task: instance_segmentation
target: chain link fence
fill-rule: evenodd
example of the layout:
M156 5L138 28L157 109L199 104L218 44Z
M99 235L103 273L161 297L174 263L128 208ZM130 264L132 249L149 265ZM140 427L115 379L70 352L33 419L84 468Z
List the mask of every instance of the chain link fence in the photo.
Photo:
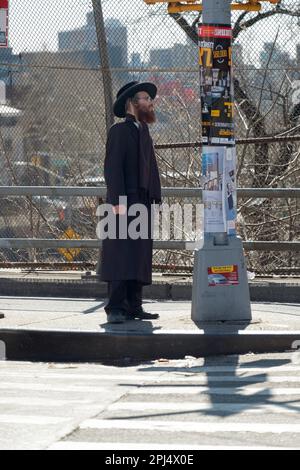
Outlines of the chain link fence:
M114 121L111 110L114 97L121 86L131 80L154 81L160 90L156 101L157 123L151 128L155 144L195 142L195 147L156 149L163 187L198 187L201 173L201 149L199 145L201 126L200 117L197 23L201 20L201 14L194 12L169 15L166 2L149 6L142 0L49 0L25 2L10 0L9 5L9 46L0 48L0 185L104 186L103 169L107 129ZM236 138L242 142L238 146L238 187L299 188L300 172L300 0L283 0L276 5L264 2L261 13L233 11L234 39ZM36 196L20 198L4 197L0 198L0 238L96 238L96 209L99 201L94 198L53 198ZM239 199L238 218L239 233L244 240L291 241L300 239L300 199ZM99 255L96 251L78 250L0 250L0 263L56 263L71 262L96 263ZM248 268L259 274L299 273L299 252L247 252ZM154 269L165 272L192 272L193 252L157 251L154 256ZM195 199L182 198L165 201L196 204ZM278 136L298 136L299 140L275 141Z

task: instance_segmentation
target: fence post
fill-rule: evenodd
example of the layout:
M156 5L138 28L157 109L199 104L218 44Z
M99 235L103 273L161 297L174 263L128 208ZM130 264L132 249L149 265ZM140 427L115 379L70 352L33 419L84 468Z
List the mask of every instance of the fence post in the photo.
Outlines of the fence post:
M99 53L100 55L100 61L102 73L103 88L105 104L106 130L107 134L112 125L114 124L113 101L113 92L112 81L108 51L107 40L105 30L105 25L104 21L103 10L101 0L92 0L95 22ZM99 276L101 271L101 262L100 253L99 253L97 266L96 269L96 275Z
M103 85L105 105L106 121L106 129L107 133L114 122L113 103L112 79L111 75L109 58L104 19L102 5L101 0L92 0L95 21L96 31L102 74Z

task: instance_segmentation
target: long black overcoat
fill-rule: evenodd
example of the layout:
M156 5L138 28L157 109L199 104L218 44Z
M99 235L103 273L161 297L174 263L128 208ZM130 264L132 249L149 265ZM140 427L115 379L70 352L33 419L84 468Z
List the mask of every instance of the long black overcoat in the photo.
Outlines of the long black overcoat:
M139 166L140 162L139 153L139 131L133 120L127 120L124 122L116 124L110 129L107 142L105 162L104 165L104 174L107 187L107 195L106 202L113 205L119 205L119 196L127 196L128 209L132 204L141 203L145 204L148 209L148 219L149 235L148 239L111 239L107 238L103 240L102 248L101 267L101 279L106 282L117 280L136 280L145 285L152 283L152 267L153 239L151 235L151 199L142 199L139 190ZM117 230L121 216L116 215ZM128 225L135 218L133 217L128 217Z

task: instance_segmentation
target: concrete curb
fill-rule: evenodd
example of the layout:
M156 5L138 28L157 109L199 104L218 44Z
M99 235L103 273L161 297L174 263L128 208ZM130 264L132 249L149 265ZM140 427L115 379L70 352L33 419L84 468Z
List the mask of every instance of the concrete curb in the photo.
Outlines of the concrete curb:
M107 287L106 283L89 280L71 280L31 279L1 278L0 285L0 296L44 297L81 298L106 298L107 294ZM300 303L300 288L299 284L292 284L281 282L259 282L254 283L250 283L250 297L252 302ZM150 286L144 287L144 298L148 299L175 300L192 300L192 287L191 283L181 283L155 282Z
M174 359L181 359L187 355L199 357L218 355L257 353L285 352L293 349L293 341L300 341L300 332L244 331L239 331L231 333L196 331L198 332L169 331L154 333L136 333L132 334L117 332L100 332L12 329L0 329L0 344L5 345L6 355L6 360L25 361L70 362L99 362L120 361L126 358L136 361L154 360L159 358Z

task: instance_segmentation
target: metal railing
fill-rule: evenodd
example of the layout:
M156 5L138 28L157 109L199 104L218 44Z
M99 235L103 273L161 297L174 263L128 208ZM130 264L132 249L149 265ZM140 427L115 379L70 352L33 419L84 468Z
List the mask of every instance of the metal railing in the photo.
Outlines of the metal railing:
M105 186L100 187L84 187L78 186L74 187L50 186L0 186L0 197L15 196L38 196L61 197L99 197L104 198L107 191ZM300 188L238 188L237 193L238 197L249 198L300 198ZM196 197L202 198L202 188L195 187L191 188L185 187L178 187L162 188L162 197Z
M104 198L106 194L106 187L73 187L33 186L4 186L0 188L0 197L42 196L59 197L99 197ZM12 238L0 238L0 249L41 248L74 248L97 249L101 247L101 240L93 239L71 240L52 239ZM237 193L239 198L254 198L258 199L267 198L300 198L300 188L238 188ZM300 252L300 241L244 241L244 249L247 251L287 251ZM182 240L154 241L154 242L154 248L161 250L185 250L194 249L195 243ZM162 193L163 197L202 197L202 188L163 188Z

